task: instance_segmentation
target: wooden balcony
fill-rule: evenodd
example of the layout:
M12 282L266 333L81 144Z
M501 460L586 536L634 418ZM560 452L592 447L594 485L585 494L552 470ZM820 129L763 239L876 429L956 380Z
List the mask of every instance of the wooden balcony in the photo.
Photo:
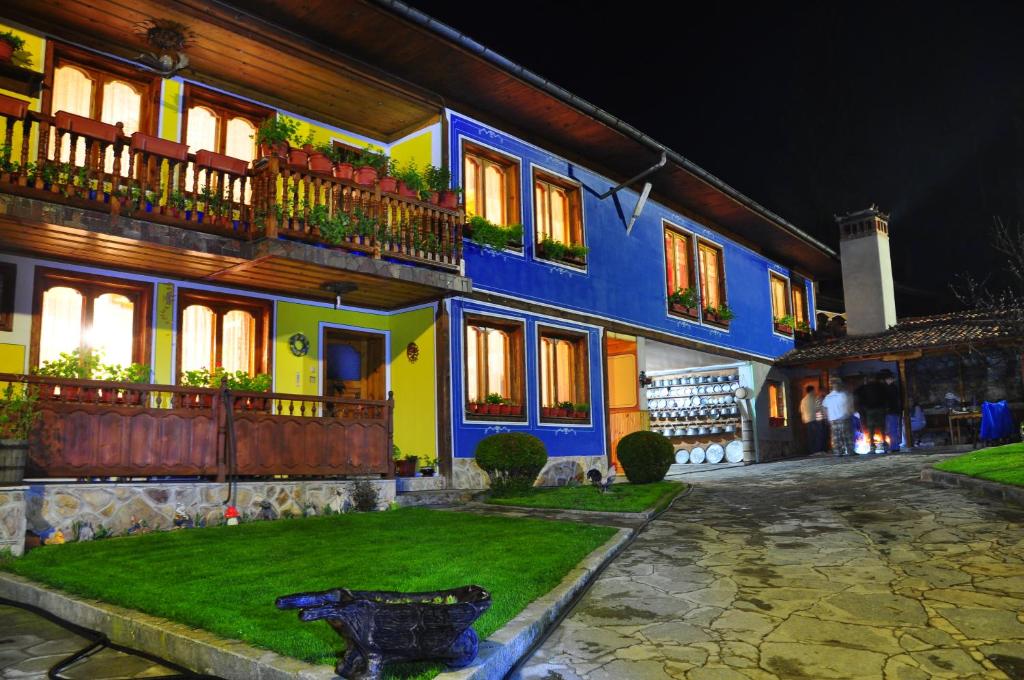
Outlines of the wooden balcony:
M395 308L470 290L468 281L460 277L463 213L382 191L378 181L372 187L287 165L275 157L250 163L204 150L192 151L182 144L140 134L125 136L119 127L61 112L52 117L30 112L21 101L0 95L0 117L4 122L4 142L0 164L0 192L109 216L110 225L125 219L170 227L177 236L153 236L153 246L103 263L156 272L168 259L158 252L169 243L193 250L216 242L214 256L181 264L180 273L187 278L216 280L308 297L333 298L323 284L349 279L360 289L348 301L372 307ZM106 230L110 236L124 236L111 245L91 237L79 238L75 245L65 230L47 236L51 246L32 241L18 224L1 234L13 249L84 260L100 257L105 250L132 250L122 242L140 229ZM343 220L349 231L324 234L323 225ZM397 274L387 264L405 264L426 272ZM12 148L17 128L21 141ZM380 263L356 262L352 256ZM295 258L309 266L295 267ZM292 245L306 244L305 251ZM76 226L87 220L75 218Z
M19 382L38 392L41 417L31 442L27 478L58 478L192 476L223 480L230 474L248 478L281 475L308 477L339 477L357 475L393 476L393 398L382 401L268 393L248 393L214 389L0 374L0 383Z

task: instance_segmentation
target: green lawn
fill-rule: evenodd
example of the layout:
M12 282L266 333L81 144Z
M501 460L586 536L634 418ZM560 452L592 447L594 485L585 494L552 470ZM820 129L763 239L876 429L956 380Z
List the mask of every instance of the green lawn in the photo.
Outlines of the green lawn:
M339 587L409 591L429 591L476 583L491 591L493 604L474 626L482 640L506 623L532 601L554 588L569 570L616 532L611 527L408 508L394 511L262 522L151 534L35 549L21 558L0 563L1 568L72 593L139 610L311 662L333 664L343 643L324 621L299 623L296 611L277 611L273 602L278 595ZM440 666L417 665L396 668L393 677L433 678Z
M949 459L935 465L936 469L1003 483L1024 486L1024 444L1012 444L1008 445L983 449Z
M664 481L648 484L614 484L608 492L601 494L598 489L588 484L574 487L565 486L559 487L533 489L520 495L487 499L490 504L550 509L560 509L625 512L640 512L666 504L676 495L686 488L685 484L672 481Z

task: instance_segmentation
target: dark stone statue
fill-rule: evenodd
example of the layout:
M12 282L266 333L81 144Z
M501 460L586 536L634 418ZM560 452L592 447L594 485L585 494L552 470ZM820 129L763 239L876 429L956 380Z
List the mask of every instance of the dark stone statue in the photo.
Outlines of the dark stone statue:
M325 620L346 641L346 653L335 669L338 675L349 680L375 680L381 677L384 664L399 661L441 661L451 668L462 668L472 663L478 653L479 639L471 624L491 606L490 593L478 586L473 585L451 590L420 593L406 593L382 591L352 591L342 588L320 592L302 593L279 597L275 605L281 609L300 609L300 621Z

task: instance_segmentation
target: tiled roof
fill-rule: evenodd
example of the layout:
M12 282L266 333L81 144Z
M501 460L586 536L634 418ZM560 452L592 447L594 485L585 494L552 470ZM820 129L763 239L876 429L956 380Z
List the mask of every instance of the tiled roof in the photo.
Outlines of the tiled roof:
M922 349L938 348L1024 337L1024 308L1013 307L1000 309L973 310L931 316L906 318L882 333L817 341L790 351L777 361L781 364L796 364L853 357L900 353Z

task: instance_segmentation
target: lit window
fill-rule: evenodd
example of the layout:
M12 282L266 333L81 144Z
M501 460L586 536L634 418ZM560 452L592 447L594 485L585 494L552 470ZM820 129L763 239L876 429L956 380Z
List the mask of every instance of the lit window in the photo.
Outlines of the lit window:
M268 372L266 349L271 303L247 298L241 299L218 295L187 291L180 294L179 372L198 370L211 370L218 366L230 373L241 371L251 375Z
M186 83L185 94L185 140L191 152L206 150L251 162L256 157L256 132L260 122L273 115L273 111L225 95L200 88ZM191 191L194 185L193 171L191 165L186 170L185 186L187 191ZM251 194L251 186L247 184L243 200L247 202ZM241 182L237 179L233 194L237 200ZM207 180L200 176L200 191Z
M787 411L784 385L782 382L767 380L769 407L769 425L772 427L785 427L787 424Z
M518 165L513 161L502 156L475 146L467 145L464 154L464 191L467 216L480 216L499 226L506 226L518 222Z
M545 408L555 408L562 404L588 404L588 386L589 370L586 335L542 330L540 337L540 355L541 405Z
M786 278L772 272L770 277L772 308L773 318L776 322L785 317L790 316L790 299L787 282Z
M638 405L638 375L636 354L621 354L608 357L608 406L613 409L620 408L632 408Z
M700 273L700 286L702 306L706 309L715 309L725 304L723 258L721 248L700 240L698 244L698 253Z
M146 310L149 303L150 287L145 284L128 283L96 277L43 270L40 274L39 284L41 292L38 311L39 321L37 364L58 359L60 354L76 351L97 353L100 361L105 364L127 366L133 363L145 363Z
M792 294L792 306L795 323L798 328L807 328L809 325L809 314L807 300L807 295L804 282L798 279L791 282Z
M664 239L666 262L666 277L667 295L671 296L678 291L691 290L695 288L693 272L692 245L692 237L688 234L666 227L664 231Z
M485 403L490 395L495 395L508 404L521 407L523 400L523 332L521 323L479 318L468 318L465 327L465 346L466 402L468 406ZM509 412L518 417L522 412L520 408L518 413ZM471 413L480 413L471 409Z
M558 179L538 172L534 179L534 207L536 239L538 243L548 239L568 245L582 245L583 240L580 211L579 190L576 186L567 184Z

